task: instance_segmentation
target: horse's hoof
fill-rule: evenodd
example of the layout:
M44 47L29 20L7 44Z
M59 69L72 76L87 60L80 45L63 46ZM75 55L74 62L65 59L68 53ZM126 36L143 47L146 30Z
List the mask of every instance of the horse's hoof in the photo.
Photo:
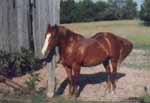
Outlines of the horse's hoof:
M117 91L113 90L111 92L112 95L116 94L116 92Z
M50 98L54 97L54 93L49 93L48 91L47 96L49 98Z
M69 98L70 98L74 95L69 93L68 93L67 96Z

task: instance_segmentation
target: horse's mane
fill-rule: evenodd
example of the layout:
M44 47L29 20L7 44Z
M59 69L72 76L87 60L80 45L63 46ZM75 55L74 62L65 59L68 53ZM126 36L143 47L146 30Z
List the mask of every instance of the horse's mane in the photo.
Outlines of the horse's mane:
M64 33L61 34L67 37L74 37L77 38L75 37L80 38L85 38L80 34L76 33L73 31L63 26L56 26L56 29Z

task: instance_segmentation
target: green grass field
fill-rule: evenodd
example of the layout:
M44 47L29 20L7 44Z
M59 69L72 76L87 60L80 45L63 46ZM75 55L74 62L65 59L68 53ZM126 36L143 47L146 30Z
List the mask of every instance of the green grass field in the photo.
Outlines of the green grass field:
M150 27L146 27L142 25L142 23L138 20L124 20L120 21L105 21L95 22L81 23L65 24L62 25L74 31L75 32L76 32L85 36L85 37L89 37L93 35L98 32L111 32L117 35L119 35L123 37L127 38L133 42L134 43L134 47L136 48L145 49L150 49Z

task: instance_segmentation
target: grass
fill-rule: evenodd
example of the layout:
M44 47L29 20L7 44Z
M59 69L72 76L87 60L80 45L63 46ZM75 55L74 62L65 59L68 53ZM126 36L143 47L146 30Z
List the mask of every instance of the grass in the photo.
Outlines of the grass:
M50 100L46 100L46 97L42 95L36 95L38 96L33 96L31 100L23 99L21 100L23 101L19 100L15 99L17 100L10 100L12 99L6 100L8 99L0 100L0 103L150 103L150 96L146 96L132 100L127 100L119 102L107 102L93 101L81 101L73 99L66 99L62 97L60 97L54 98Z
M10 99L6 99L0 100L0 103L105 103L103 102L89 101L84 101L76 100L72 98L70 99L71 98L67 99L62 97L59 97L47 100L49 99L45 98L47 97L42 95L37 95L35 96L34 96L28 99L21 99L23 100L19 99L21 100L15 99L17 100L12 99L8 98Z
M111 32L117 35L119 35L123 37L127 38L133 42L134 43L134 47L136 48L145 49L149 49L150 51L150 27L143 26L141 22L138 20L122 20L120 21L103 21L97 22L81 23L65 24L63 24L63 25L72 30L85 36L85 37L89 37L93 35L98 32Z

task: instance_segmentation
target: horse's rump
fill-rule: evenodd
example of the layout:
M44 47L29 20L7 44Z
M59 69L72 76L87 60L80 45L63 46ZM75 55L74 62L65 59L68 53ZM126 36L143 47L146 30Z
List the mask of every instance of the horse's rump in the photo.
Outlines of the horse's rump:
M107 38L111 43L111 46L115 45L119 46L117 48L119 55L118 63L121 64L119 63L123 63L122 62L129 54L132 50L133 46L132 42L126 39L119 36L113 34L109 32L98 32L100 33L95 33L97 34L91 37L92 38L93 38L99 41L99 43L102 39L106 39ZM114 41L116 42L111 42L113 41Z

